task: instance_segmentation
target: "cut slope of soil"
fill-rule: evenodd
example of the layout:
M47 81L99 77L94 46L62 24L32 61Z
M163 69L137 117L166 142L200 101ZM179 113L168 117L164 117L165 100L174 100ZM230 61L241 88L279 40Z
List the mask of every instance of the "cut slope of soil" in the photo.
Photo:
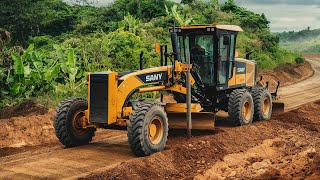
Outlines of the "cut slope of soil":
M48 112L48 108L46 108L35 103L34 101L29 100L15 106L5 106L4 108L0 108L0 120L3 119L9 119L9 118L22 116L23 117L30 115L42 115Z
M269 86L271 91L275 91L277 84L278 81L280 81L280 85L281 87L285 86L302 81L309 78L313 76L314 72L310 63L309 62L305 62L305 63L293 65L294 64L287 64L279 67L272 70L259 71L257 79L259 80L261 75L263 80L262 81L264 85L265 85L267 81L269 82Z
M320 101L305 105L300 108L275 117L273 120L260 122L251 125L234 128L221 128L209 135L195 136L189 141L184 137L184 133L169 138L167 150L147 157L139 158L123 163L118 166L106 171L92 174L86 177L86 179L126 179L130 178L139 179L149 179L157 177L161 179L170 178L168 179L192 178L196 175L199 179L234 178L241 178L268 179L274 177L287 179L296 178L319 178L320 166L320 121L318 118L320 115Z
M320 58L320 54L303 54L303 57L306 58Z
M0 134L0 148L7 147L19 147L27 145L37 145L45 143L58 142L54 132L53 125L53 117L54 111L52 108L49 112L42 115L29 115L25 117L21 116L19 117L15 117L8 119L4 119L0 120L0 125L1 129ZM26 112L30 112L28 109Z

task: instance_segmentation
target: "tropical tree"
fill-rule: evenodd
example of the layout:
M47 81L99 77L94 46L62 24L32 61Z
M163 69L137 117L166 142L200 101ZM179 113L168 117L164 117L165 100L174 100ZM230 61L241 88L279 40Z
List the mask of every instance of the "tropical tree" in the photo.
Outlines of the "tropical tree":
M140 29L141 31L142 22L141 20L133 16L128 12L127 16L125 16L123 20L119 22L119 27L125 29L123 30L128 31L137 35L139 31Z
M192 22L193 18L188 16L187 15L182 13L178 11L178 5L174 4L176 5L173 5L170 11L169 10L167 6L165 6L166 11L167 15L173 17L178 24L182 26L190 25Z

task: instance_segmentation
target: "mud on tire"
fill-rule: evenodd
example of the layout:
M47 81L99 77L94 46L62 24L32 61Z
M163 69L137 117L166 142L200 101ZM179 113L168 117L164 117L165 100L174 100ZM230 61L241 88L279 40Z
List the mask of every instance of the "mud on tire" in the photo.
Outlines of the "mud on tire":
M135 155L140 156L147 156L156 152L163 150L166 144L168 133L168 120L167 115L163 107L155 103L138 102L134 107L133 111L129 117L129 122L127 126L128 136L128 140L131 148Z
M235 126L252 124L253 119L253 110L254 112L253 104L253 100L251 94L245 89L236 89L230 94L228 102L228 111L229 117L233 122Z
M272 110L272 98L270 92L266 89L262 87L257 87L253 89L252 93L254 104L254 120L257 121L264 120L268 120L271 118Z
M83 99L79 98L72 98L62 101L57 108L54 117L54 127L56 135L60 142L67 147L72 147L87 144L91 141L95 133L96 129L94 128L82 128L81 119L84 115L84 111L88 109L87 101Z

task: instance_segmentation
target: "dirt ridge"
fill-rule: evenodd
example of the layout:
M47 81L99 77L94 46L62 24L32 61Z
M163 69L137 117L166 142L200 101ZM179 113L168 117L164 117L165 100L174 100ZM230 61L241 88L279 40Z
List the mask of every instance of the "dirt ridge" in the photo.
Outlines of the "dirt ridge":
M276 68L272 70L267 70L259 71L258 76L258 81L262 75L262 81L264 85L265 85L267 81L269 82L269 86L271 91L275 91L278 81L280 81L280 87L285 87L289 85L297 83L305 80L313 76L314 76L315 71L313 70L312 66L309 61L306 61L305 63L293 65L294 64L286 64L282 66Z

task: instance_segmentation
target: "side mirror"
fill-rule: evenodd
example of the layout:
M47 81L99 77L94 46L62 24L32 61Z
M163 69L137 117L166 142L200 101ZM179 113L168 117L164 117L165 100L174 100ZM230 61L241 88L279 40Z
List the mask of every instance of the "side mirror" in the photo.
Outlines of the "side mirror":
M239 51L237 49L235 52L235 57L238 58L239 56Z
M251 60L251 58L250 57L253 52L254 51L248 51L250 52L246 52L246 56L245 56L247 60Z
M143 70L143 56L144 52L142 51L140 54L140 61L139 59L140 66L140 70Z
M156 54L160 54L160 43L157 43L156 42L155 47Z
M226 46L230 45L230 37L226 35L224 35L223 38L223 44Z

